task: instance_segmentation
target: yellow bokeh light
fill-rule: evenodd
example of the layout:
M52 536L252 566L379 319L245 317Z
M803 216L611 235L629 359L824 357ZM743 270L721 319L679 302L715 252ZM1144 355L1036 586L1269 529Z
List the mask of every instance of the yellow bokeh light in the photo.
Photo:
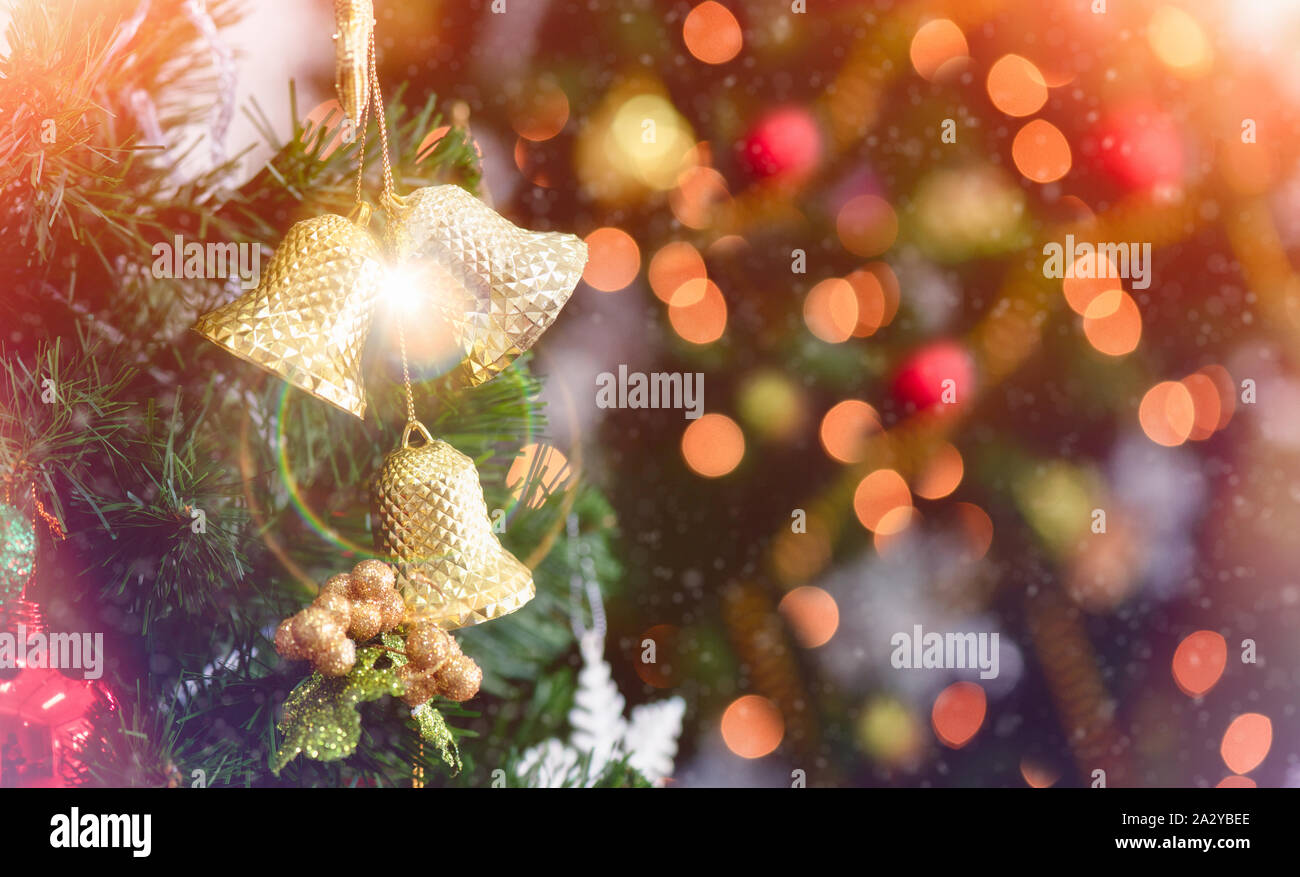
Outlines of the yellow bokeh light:
M904 703L893 697L880 697L865 705L857 721L857 738L860 746L874 760L890 766L904 766L914 763L920 756L923 748L922 729L919 721Z
M1208 71L1212 64L1212 49L1206 34L1197 21L1187 11L1168 5L1156 9L1148 23L1147 36L1150 47L1159 60L1172 71L1187 78L1199 77Z
M609 91L579 130L574 147L574 166L586 194L606 204L624 204L645 197L648 192L666 192L677 186L682 173L699 164L700 154L690 125L675 109L661 83L643 78L636 78L622 83Z

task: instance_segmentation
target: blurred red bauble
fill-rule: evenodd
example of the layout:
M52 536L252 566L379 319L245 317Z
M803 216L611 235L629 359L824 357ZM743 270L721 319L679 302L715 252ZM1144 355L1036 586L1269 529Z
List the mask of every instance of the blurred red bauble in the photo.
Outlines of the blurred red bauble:
M1092 134L1088 146L1100 168L1119 185L1128 191L1146 191L1180 184L1183 176L1184 164L1183 150L1178 127L1170 116L1152 105L1140 102L1126 105L1105 117Z
M974 389L974 365L970 353L957 342L945 340L931 343L913 352L901 366L893 381L893 395L898 404L907 410L926 410L942 403L945 407L963 404Z
M821 133L811 113L803 107L791 106L777 109L763 116L738 145L741 168L751 180L766 180L796 184L805 180L814 173L821 159L823 146Z
M102 709L117 710L117 701L109 690L83 670L71 667L50 668L43 665L75 654L86 660L88 656L80 650L53 645L38 606L22 597L0 604L0 632L8 647L0 676L0 788L29 787L66 787L80 783L82 776L80 754L94 728L91 717Z

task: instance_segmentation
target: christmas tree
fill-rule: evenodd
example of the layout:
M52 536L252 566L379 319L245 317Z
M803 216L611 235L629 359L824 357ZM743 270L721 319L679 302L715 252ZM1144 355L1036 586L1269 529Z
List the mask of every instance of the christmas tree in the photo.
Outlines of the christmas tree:
M295 390L190 331L199 316L254 288L262 253L300 219L350 210L363 149L366 169L360 186L379 179L383 146L391 150L395 183L407 190L437 183L477 189L478 161L461 128L428 147L425 136L441 126L434 94L388 105L385 134L331 142L341 119L312 127L294 108L289 138L276 139L278 125L251 109L275 154L256 174L236 184L237 157L222 153L233 102L229 49L221 35L238 13L234 4L60 2L15 5L0 73L3 113L5 278L0 463L14 533L34 533L37 545L6 540L6 600L42 609L49 632L103 631L104 672L92 684L68 685L86 696L79 712L50 719L58 752L46 782L103 785L387 785L481 783L492 768L509 772L525 746L561 728L577 679L562 659L575 643L568 619L569 578L581 555L605 588L619 579L615 517L598 491L575 477L567 490L550 490L533 470L546 446L546 415L526 354L489 383L468 387L454 376L422 373L417 353L411 400L433 434L473 460L484 492L483 525L530 567L537 593L525 616L508 616L459 632L460 643L481 670L481 694L468 704L437 696L413 711L402 701L404 649L370 631L347 675L332 680L276 654L275 627L311 601L328 578L373 555L370 481L401 435L403 367L391 321L374 332L365 362L372 416L362 421ZM610 783L645 783L620 757L608 759ZM346 741L318 758L296 757L333 733ZM188 176L181 167L204 147L201 172ZM6 672L19 688L33 666Z
M1288 54L1300 27L1292 10L1225 3L829 0L375 3L372 45L365 0L243 11L231 2L32 0L15 4L0 67L0 225L4 241L0 451L5 547L0 628L105 633L104 675L92 685L3 670L32 711L55 699L68 782L114 785L338 785L1191 786L1296 784L1280 742L1295 737L1295 634L1296 330L1300 100ZM485 494L474 537L537 597L482 623L432 629L384 610L393 587L418 609L459 573L445 566L424 584L357 564L399 552L392 509L372 495L417 419L443 462ZM450 265L484 240L572 272L579 235L588 254L577 291L519 337L484 343L487 320L399 271L378 286L365 265L425 256L436 232ZM264 318L257 275L294 287L277 254L325 215L357 273L331 294L375 315L251 365L230 354L246 323ZM318 41L321 60L298 80L258 84L293 96L282 118L235 99L232 29L243 13ZM357 356L311 387L288 365L319 343ZM248 162L226 134L236 119L254 121L268 161Z

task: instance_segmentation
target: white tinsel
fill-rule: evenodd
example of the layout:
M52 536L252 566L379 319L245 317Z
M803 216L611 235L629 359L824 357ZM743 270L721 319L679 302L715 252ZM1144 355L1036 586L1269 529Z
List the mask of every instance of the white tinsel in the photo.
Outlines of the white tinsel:
M567 744L553 737L526 751L518 763L517 774L522 780L532 774L530 785L538 786L594 785L609 764L626 756L630 765L656 786L672 773L686 702L680 697L633 708L628 719L624 717L625 700L611 678L610 666L603 657L603 635L590 631L580 638L580 648L584 663L579 675L579 686L569 718L573 731ZM581 761L589 756L590 762L585 772L581 770Z

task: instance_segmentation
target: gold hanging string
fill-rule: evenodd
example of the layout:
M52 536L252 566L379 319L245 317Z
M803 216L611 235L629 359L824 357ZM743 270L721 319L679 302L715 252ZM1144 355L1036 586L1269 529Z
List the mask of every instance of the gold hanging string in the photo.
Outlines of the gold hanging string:
M363 203L364 168L365 168L368 125L370 106L368 100L361 109L361 118L356 123L360 132L359 148L357 158L358 167L357 172L355 195L355 200L358 206ZM373 53L373 38L370 49Z
M408 426L417 422L415 412L412 383L410 377L404 333L404 321L398 320L398 334L403 373L403 380L407 409Z
M384 179L384 193L387 198L395 197L395 190L389 153L389 148L385 106L383 101L377 69L376 51L374 34L372 31L370 40L369 63L370 88L374 104L376 120L379 130L381 140L382 152L381 156Z
M384 182L384 196L382 202L391 215L391 205L396 196L390 157L385 107L377 69L377 53L374 34L372 30L368 55L370 90L381 143L381 159ZM398 320L398 337L401 356L408 425L417 422L415 411L414 398L406 347L403 321Z

